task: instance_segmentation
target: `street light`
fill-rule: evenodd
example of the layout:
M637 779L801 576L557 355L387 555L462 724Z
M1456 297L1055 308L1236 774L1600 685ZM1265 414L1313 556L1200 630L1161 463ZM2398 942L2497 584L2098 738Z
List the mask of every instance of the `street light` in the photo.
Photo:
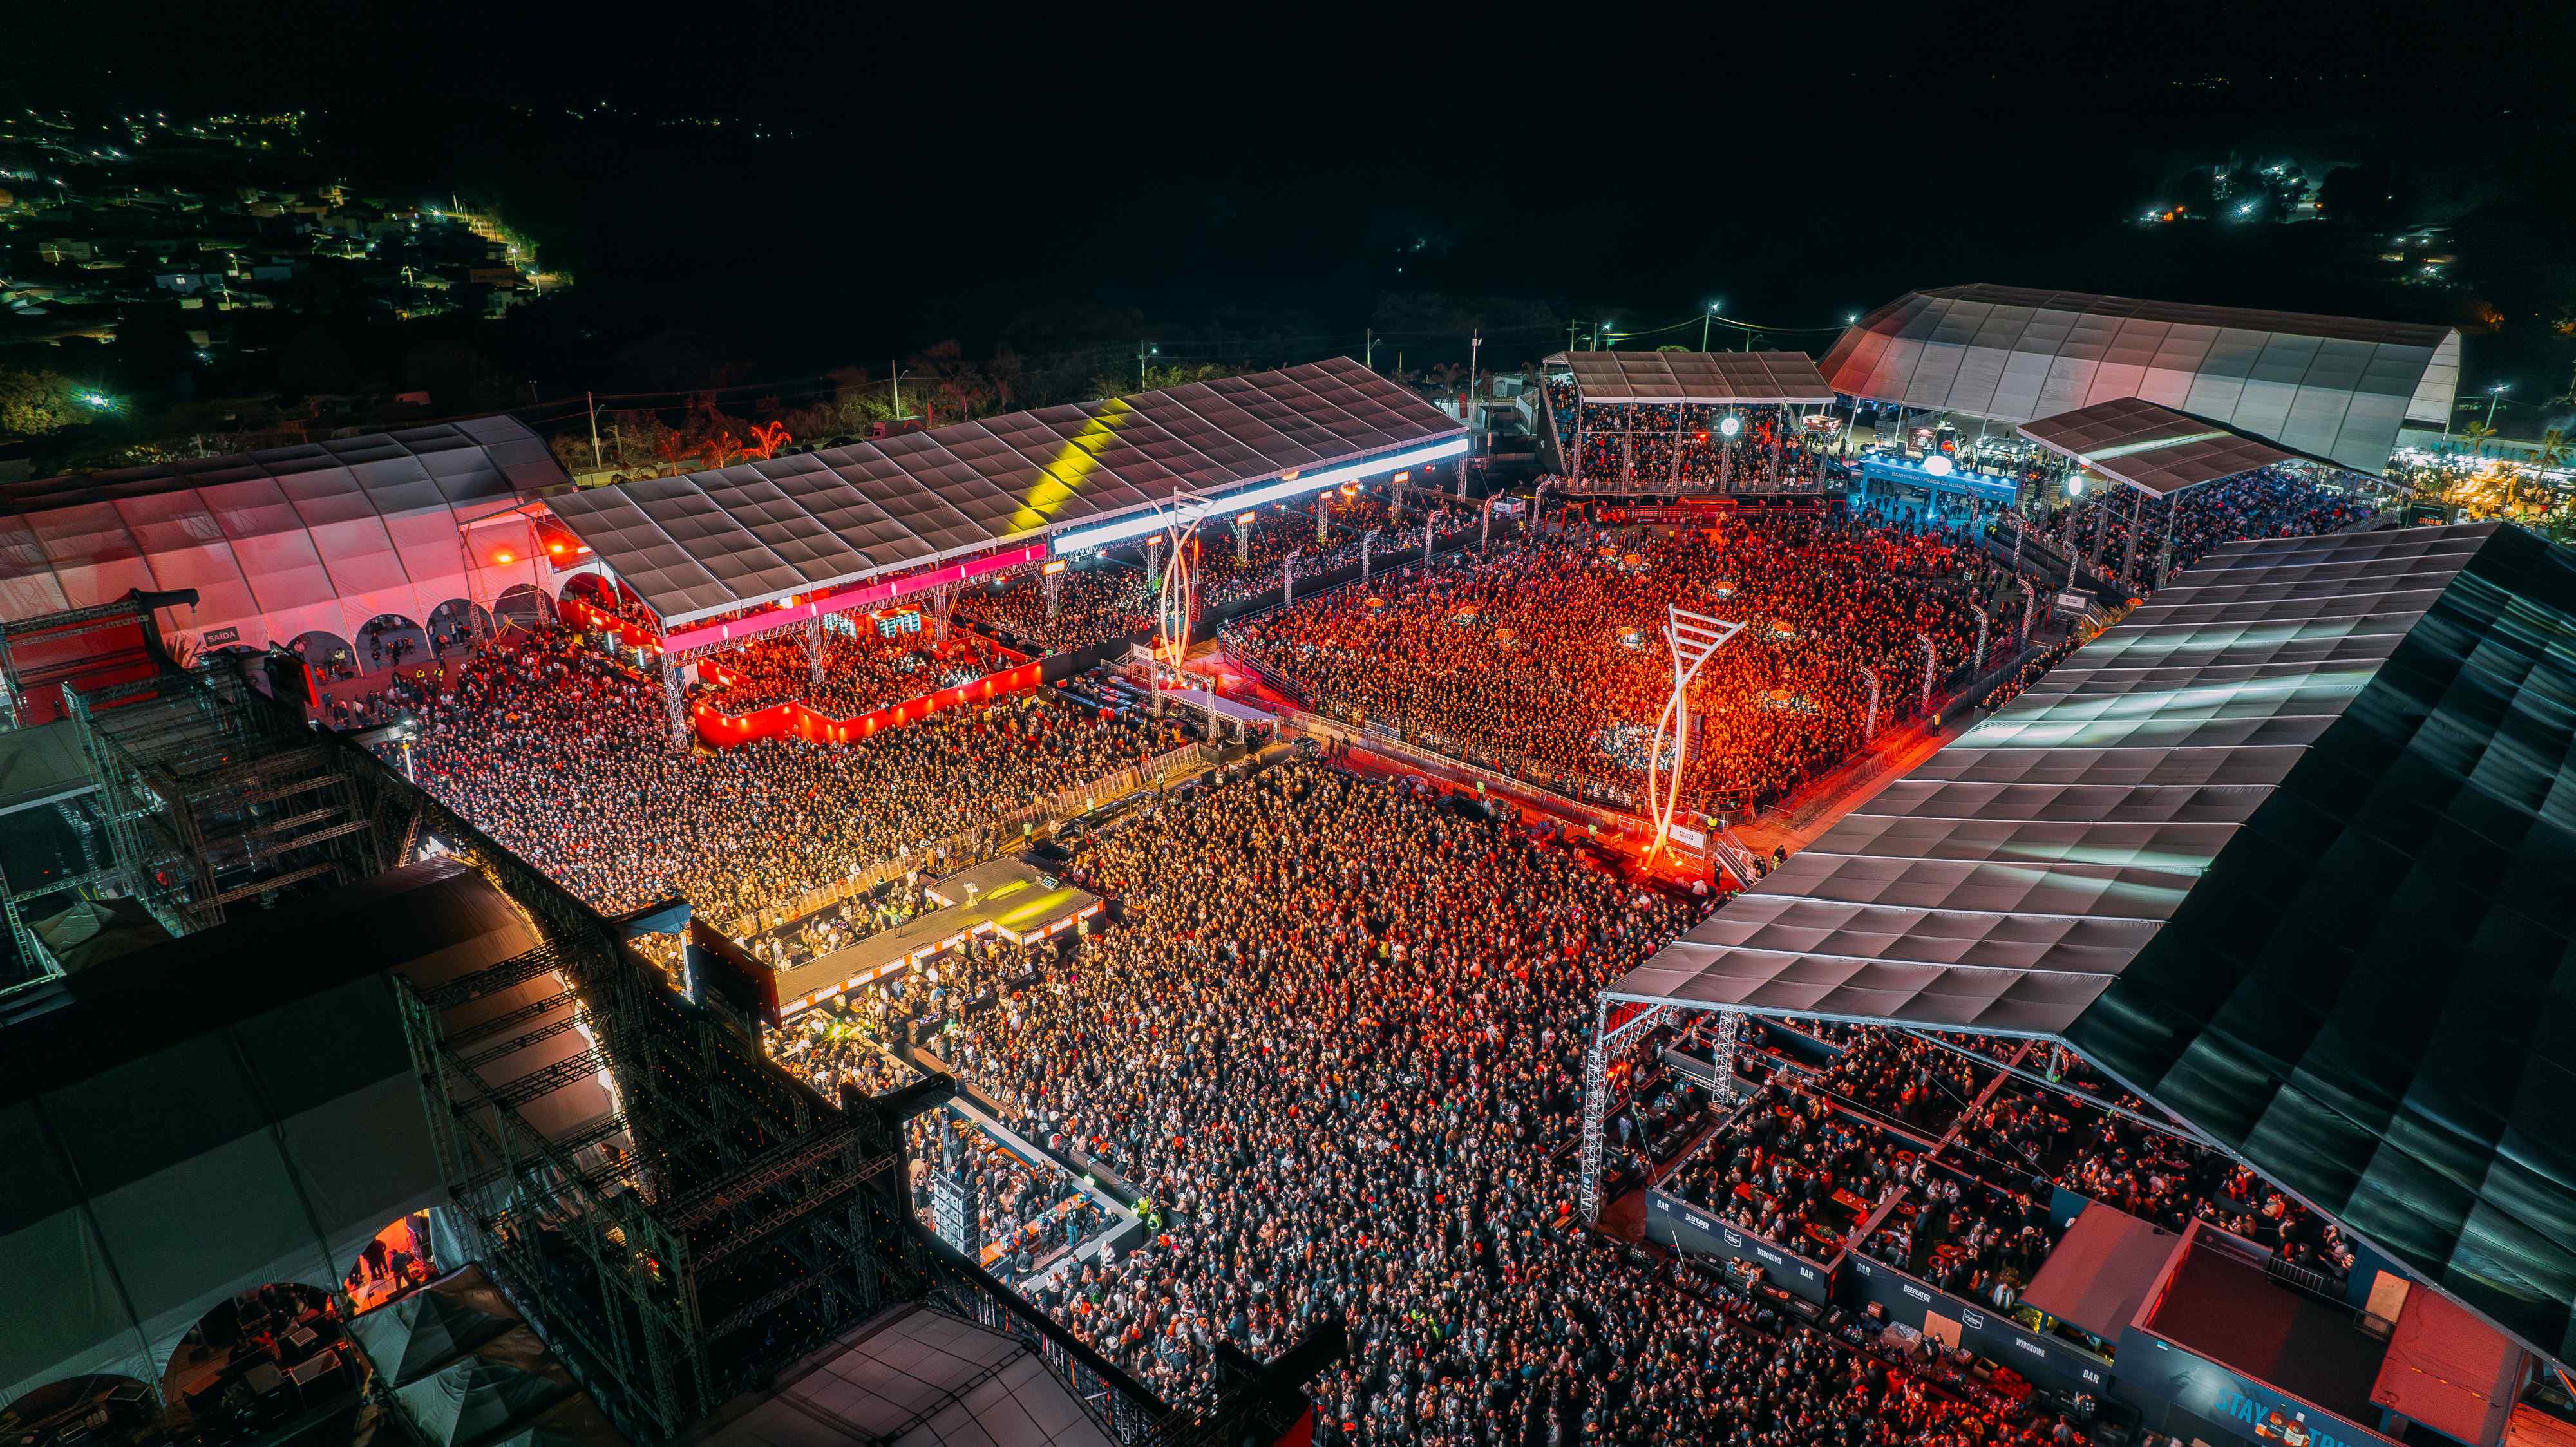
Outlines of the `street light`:
M1595 350L1597 351L1605 349L1603 344L1608 334L1610 322L1606 319L1597 324L1595 338Z
M1705 353L1709 350L1710 332L1710 320L1718 315L1722 301L1712 301L1709 305L1703 321L1703 344L1701 350Z
M1141 346L1137 358L1139 363L1140 391L1147 390L1148 374L1148 359L1159 354L1159 346Z
M2490 405L2485 424L2491 432L2496 408L2502 394L2509 389L2510 383L2493 384L2489 389L2490 395Z

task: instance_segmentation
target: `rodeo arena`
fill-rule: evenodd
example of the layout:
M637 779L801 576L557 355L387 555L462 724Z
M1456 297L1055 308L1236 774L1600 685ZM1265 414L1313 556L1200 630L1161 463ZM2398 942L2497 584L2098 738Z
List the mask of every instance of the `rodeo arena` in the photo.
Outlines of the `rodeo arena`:
M12 948L0 1000L0 1440L19 1447L278 1442L869 1444L1704 1444L1863 1447L2576 1445L2576 1025L2569 1020L2576 568L2513 525L2411 526L2380 480L2402 431L2449 415L2462 338L2442 328L1972 285L1906 294L1807 353L1567 351L1464 397L1405 388L1345 358L580 491L511 417L0 488L0 858ZM1536 444L1517 468L1492 445L1507 412Z

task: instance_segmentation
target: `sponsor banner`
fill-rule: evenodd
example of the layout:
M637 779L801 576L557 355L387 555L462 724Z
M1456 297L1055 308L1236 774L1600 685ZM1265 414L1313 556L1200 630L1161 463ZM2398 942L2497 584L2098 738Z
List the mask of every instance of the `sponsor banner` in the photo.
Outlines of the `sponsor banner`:
M1776 1285L1823 1306L1831 1301L1831 1273L1826 1269L1766 1239L1727 1225L1696 1205L1656 1191L1649 1191L1650 1206L1645 1223L1648 1239L1662 1242L1690 1255L1753 1262Z
M1887 1319L1921 1331L1930 1313L1959 1324L1960 1345L1990 1360L2008 1366L2038 1386L2049 1389L2100 1394L2110 1381L2112 1364L2070 1342L2033 1333L1991 1306L1978 1306L1931 1287L1885 1263L1854 1255L1843 1278L1842 1293L1849 1309L1857 1310L1874 1301L1883 1308Z
M236 625L204 630L201 639L201 646L211 647L234 643L240 639L240 630Z

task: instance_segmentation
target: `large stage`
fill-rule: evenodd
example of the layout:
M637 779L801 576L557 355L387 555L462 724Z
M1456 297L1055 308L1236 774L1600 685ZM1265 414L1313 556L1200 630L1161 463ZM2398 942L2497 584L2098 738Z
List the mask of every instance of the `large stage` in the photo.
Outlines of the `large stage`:
M713 952L746 977L772 1025L779 1025L843 993L963 946L971 936L989 933L1019 944L1059 934L1105 907L1099 896L1055 881L1015 857L1002 857L930 882L924 892L937 907L812 960L775 970L727 942Z

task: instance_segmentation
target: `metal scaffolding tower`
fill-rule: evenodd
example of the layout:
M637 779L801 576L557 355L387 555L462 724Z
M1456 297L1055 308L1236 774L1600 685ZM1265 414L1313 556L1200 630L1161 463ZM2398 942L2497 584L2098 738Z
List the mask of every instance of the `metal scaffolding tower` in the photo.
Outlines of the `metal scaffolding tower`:
M292 709L259 692L245 669L226 667L184 672L168 668L149 677L90 688L64 687L61 695L98 790L110 855L134 897L176 935L220 924L242 904L265 906L291 891L350 883L377 873L392 863L390 839L362 809L345 756L327 740L301 725Z

